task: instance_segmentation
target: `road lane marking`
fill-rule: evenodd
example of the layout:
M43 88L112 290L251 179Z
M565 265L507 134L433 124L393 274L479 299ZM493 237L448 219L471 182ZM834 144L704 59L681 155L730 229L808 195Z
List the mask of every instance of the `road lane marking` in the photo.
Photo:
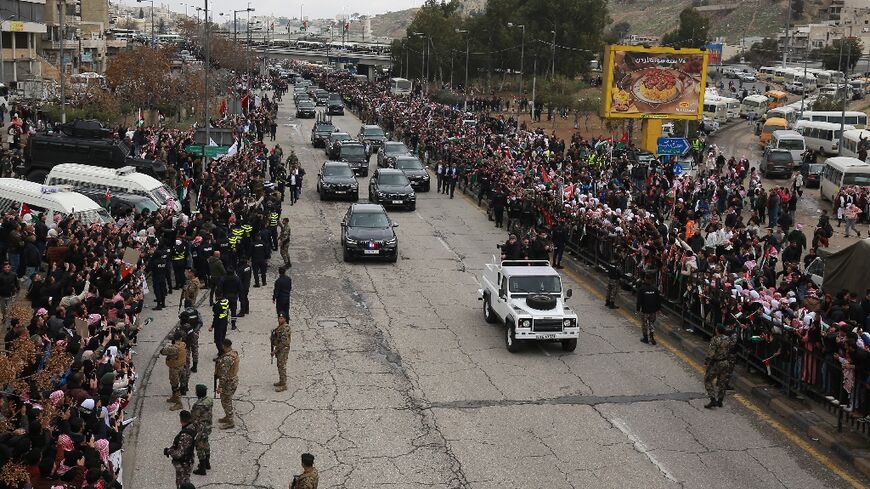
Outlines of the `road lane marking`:
M793 443L816 461L828 469L854 488L865 488L866 485L854 477L829 457L818 450L801 436L768 415L759 407L751 401L739 394L734 394L733 398L773 429ZM704 375L704 367L666 339L657 338L657 343L663 347L698 373ZM566 267L563 272L588 293L600 300L604 298L604 293L594 286L586 279L582 278L576 273ZM641 324L638 318L624 309L619 309L617 314L621 316L633 325L635 329L640 329ZM475 201L462 192L461 196L482 214L487 214L484 210L477 206Z
M661 473L669 480L675 483L680 483L664 465L651 453L649 449L631 429L627 425L624 421L618 418L614 418L611 422L613 426L620 430L634 445L635 450L645 456L652 464L656 466Z
M447 251L452 253L452 250L443 238L439 236L437 239Z

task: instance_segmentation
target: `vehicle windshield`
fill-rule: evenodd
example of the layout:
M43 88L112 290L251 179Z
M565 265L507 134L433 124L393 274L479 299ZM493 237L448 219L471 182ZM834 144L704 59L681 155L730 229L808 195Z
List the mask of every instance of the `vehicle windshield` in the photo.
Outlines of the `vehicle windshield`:
M365 137L384 137L384 133L382 129L380 128L367 128L363 130L363 133Z
M349 226L353 227L370 228L386 228L390 225L387 217L384 213L376 212L356 212L351 215L350 219Z
M381 174L378 179L378 183L382 185L393 185L400 186L409 185L408 179L402 174Z
M767 133L771 133L777 130L785 130L786 128L787 127L776 125L768 125L770 126L766 126L763 128L763 132Z
M114 222L114 220L105 209L100 208L76 212L72 215L81 222L89 225L95 223L107 223Z
M847 173L843 179L843 185L870 186L870 174Z
M794 139L789 140L789 139L779 140L778 148L782 149L793 150L804 150L804 143L802 140Z
M525 276L511 277L509 281L509 291L512 293L561 293L561 286L560 277L551 275L549 276Z
M789 152L771 152L768 156L768 160L772 162L792 162L793 158Z
M164 186L161 186L151 191L152 196L159 204L164 205L171 199L177 199L173 192L168 189Z
M423 169L421 162L417 158L412 159L403 159L397 160L395 165L397 169L408 170L419 170Z
M347 177L353 177L353 171L346 165L329 165L324 167L322 172L324 176Z
M354 157L365 156L365 150L362 146L358 145L346 145L341 147L341 157Z
M389 154L399 154L406 153L409 151L403 142L398 144L387 144L385 147L385 152Z
M333 133L330 137L330 138L332 142L349 140L352 139L350 135L346 133Z
M810 164L808 168L808 173L813 174L819 174L822 172L824 165L822 164Z

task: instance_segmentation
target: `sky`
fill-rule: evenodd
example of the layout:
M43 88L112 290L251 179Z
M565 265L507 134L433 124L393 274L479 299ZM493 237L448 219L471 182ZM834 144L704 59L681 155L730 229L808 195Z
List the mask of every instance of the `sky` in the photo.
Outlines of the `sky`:
M365 15L375 15L389 11L393 11L420 6L424 0L359 0L355 1L339 0L251 0L250 4L256 11L251 15L273 15L277 17L299 17L301 8L304 16L310 19L321 18L332 18L339 14L344 13L348 14L357 13ZM210 0L209 9L215 12L227 12L231 13L233 9L237 10L246 8L247 0ZM204 0L192 0L188 2L177 1L173 0L168 2L155 0L154 4L156 8L161 5L177 12L185 12L184 2L188 4L188 14L193 16L196 6L204 6ZM136 5L136 0L120 0L123 5ZM144 2L139 5L148 6L151 2Z

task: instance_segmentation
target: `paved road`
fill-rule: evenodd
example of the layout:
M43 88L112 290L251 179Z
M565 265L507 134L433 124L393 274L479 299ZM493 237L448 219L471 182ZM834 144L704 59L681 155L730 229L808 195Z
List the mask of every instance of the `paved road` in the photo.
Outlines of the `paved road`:
M283 210L294 221L291 373L288 392L274 393L271 386L276 376L268 358L268 334L275 321L270 288L251 289L252 315L239 321L240 330L229 335L242 351L237 428L212 434L213 470L207 477L195 477L198 487L284 488L298 468L298 455L306 450L316 454L323 487L599 487L844 487L843 482L731 401L722 410L706 411L701 378L663 348L640 344L638 331L574 284L573 306L583 312L583 331L576 353L563 353L558 345L532 345L516 355L506 352L501 329L485 323L476 296L478 274L504 236L464 197L450 200L433 193L419 195L417 211L390 213L397 223L401 254L399 263L342 263L339 221L348 203L318 201L313 182L324 155L307 142L312 121L294 121L283 107L278 142L293 143L309 176L300 202ZM164 398L169 395L166 367L159 361L145 387L135 460L127 459L134 489L170 487L174 472L162 452L177 431L177 413L168 411ZM155 327L143 334L143 347L166 333L171 314L163 312ZM360 123L352 116L334 118L339 127L354 134ZM194 379L211 386L211 369L207 362ZM210 356L212 345L204 334L201 351ZM361 195L365 200L367 179L361 180Z

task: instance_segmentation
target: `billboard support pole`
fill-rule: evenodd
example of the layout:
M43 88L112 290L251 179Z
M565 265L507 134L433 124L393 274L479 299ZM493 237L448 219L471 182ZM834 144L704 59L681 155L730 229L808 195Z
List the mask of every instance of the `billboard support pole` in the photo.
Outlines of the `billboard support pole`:
M657 152L657 148L658 138L662 136L663 119L641 119L641 141L640 148L654 154Z

